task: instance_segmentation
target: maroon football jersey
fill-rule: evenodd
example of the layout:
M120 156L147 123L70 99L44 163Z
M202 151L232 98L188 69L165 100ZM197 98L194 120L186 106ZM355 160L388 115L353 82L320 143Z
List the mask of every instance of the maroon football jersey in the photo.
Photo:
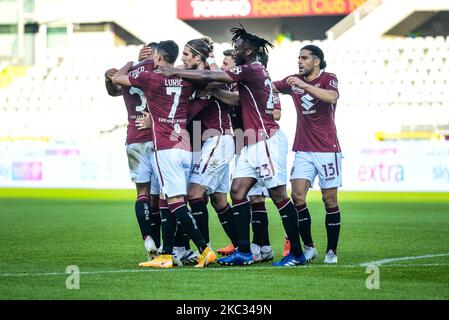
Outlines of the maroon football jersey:
M197 97L190 102L188 121L201 121L201 132L208 130L210 136L227 134L231 134L231 121L229 113L230 106L214 98L209 95L205 97Z
M230 116L233 130L239 129L243 130L243 123L241 113L240 105L236 105L238 106L231 106L230 109ZM231 83L226 85L225 89L232 92L238 92L238 87L237 83Z
M135 125L135 120L140 117L144 117L142 111L148 112L147 101L143 91L139 87L130 86L132 87L124 86L122 88L122 95L127 109L128 117L127 133L126 144L138 143L152 141L152 133L150 129L144 130L138 130ZM147 71L153 70L154 65L152 60L146 60L131 67L129 74L136 71L136 70Z
M278 124L273 120L273 94L271 86L271 81L267 72L259 62L255 62L250 64L240 65L226 72L232 79L238 83L238 89L240 97L240 105L243 124L245 131L250 130L254 130L257 134L257 139L255 142L266 139L274 135L279 128ZM248 139L248 143L253 143L252 139Z
M231 110L230 115L232 122L233 129L237 129L239 128L243 130L243 123L242 119L240 106L236 106L232 106ZM273 93L273 101L274 109L277 110L281 110L281 104L279 96L277 93Z
M154 141L156 150L160 150L177 148L186 150L190 150L190 144L188 134L186 130L189 99L193 92L194 88L191 83L178 77L166 77L161 74L157 74L151 71L138 72L131 73L129 79L132 85L143 89L146 97L153 124L152 128Z
M291 95L293 99L297 112L297 122L296 133L292 151L317 152L341 152L336 130L335 119L335 115L336 105L324 102L312 96L299 87L287 85L286 81L287 77L282 80L274 82L275 87L282 93ZM306 81L304 77L297 74L291 75L322 89L338 91L338 81L335 75L327 72L321 72L317 78L310 82Z

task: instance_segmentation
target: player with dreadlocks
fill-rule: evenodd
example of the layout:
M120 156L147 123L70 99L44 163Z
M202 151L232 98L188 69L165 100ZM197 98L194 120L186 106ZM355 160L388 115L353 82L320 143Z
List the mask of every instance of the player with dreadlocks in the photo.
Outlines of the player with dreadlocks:
M173 68L164 68L160 70L166 75L176 75L194 81L233 83L238 83L238 93L218 89L214 90L214 95L224 102L232 105L241 104L245 141L240 157L234 171L231 192L233 219L235 229L238 249L231 255L217 260L222 265L249 265L254 262L250 249L250 203L247 198L248 192L255 183L259 182L267 188L270 196L280 213L285 231L291 243L290 254L273 264L277 266L290 266L303 265L305 261L299 238L299 234L297 212L286 191L287 177L287 162L288 144L286 135L280 129L273 117L273 93L268 73L257 59L259 51L266 52L273 45L266 40L249 33L241 25L240 28L232 28L236 67L228 71L192 70L180 70Z

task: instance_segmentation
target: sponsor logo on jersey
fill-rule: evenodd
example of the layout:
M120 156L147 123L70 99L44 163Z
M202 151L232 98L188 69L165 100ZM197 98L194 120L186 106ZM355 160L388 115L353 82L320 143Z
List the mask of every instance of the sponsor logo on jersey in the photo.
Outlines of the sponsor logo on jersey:
M292 91L297 94L302 94L304 93L304 89L301 88L295 85L292 86Z
M311 109L314 105L313 99L314 99L313 97L308 94L307 94L301 97L301 99L303 108L307 110Z

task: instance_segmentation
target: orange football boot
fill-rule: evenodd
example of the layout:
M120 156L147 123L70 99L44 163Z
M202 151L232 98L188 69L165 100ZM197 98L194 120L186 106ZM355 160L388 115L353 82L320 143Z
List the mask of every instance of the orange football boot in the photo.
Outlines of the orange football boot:
M230 244L223 248L218 249L217 252L218 253L221 255L226 256L230 255L234 253L235 249L234 245L231 242Z
M291 245L289 240L286 236L286 238L283 250L282 256L286 256L290 253L290 249Z

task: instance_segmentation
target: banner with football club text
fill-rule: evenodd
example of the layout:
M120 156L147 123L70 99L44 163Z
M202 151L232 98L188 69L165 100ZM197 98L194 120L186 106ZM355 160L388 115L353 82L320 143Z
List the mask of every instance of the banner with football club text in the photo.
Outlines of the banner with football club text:
M346 15L365 2L365 0L177 0L177 18L183 20L229 19L236 18L270 18L283 17L306 16L333 15Z

